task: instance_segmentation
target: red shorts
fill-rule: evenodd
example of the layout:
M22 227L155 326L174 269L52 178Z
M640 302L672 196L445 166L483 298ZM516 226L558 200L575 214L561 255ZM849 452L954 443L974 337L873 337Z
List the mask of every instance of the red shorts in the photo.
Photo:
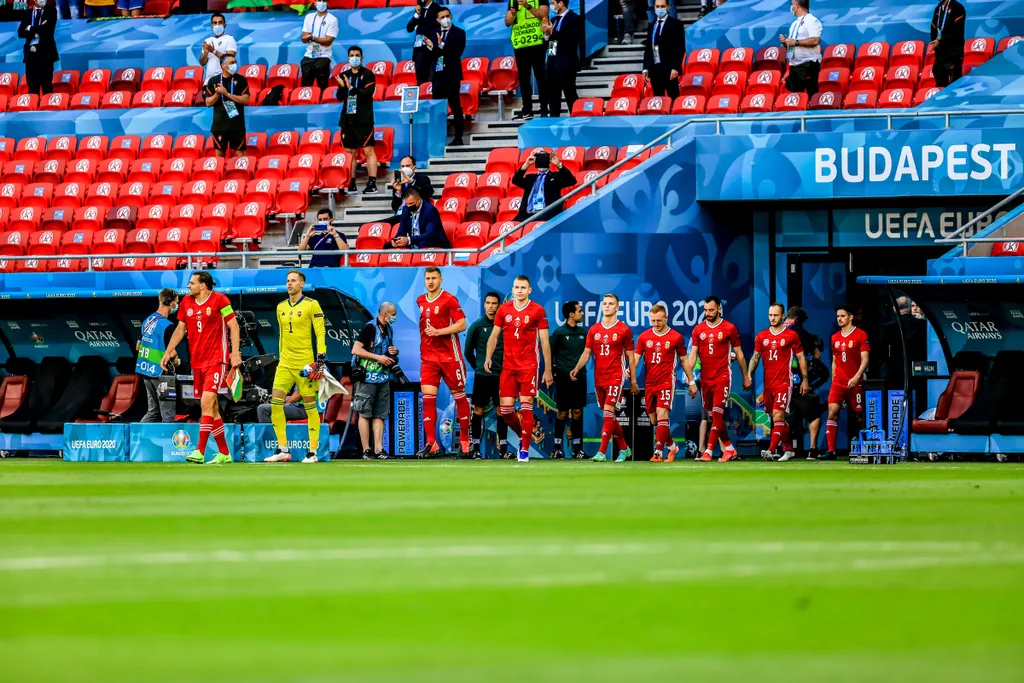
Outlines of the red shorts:
M645 396L646 412L650 415L656 414L657 409L661 408L671 411L674 402L675 390L672 386L662 385L645 388Z
M848 407L854 412L859 413L863 411L864 407L864 393L862 384L850 389L843 383L836 383L834 380L829 391L828 404L837 404L841 406L845 402Z
M220 364L204 368L193 368L194 382L194 394L198 399L204 393L221 393L226 392L226 384L227 364Z
M622 394L622 383L617 385L613 384L609 385L595 385L595 392L598 406L603 409L607 405L617 406Z
M538 380L538 368L518 370L507 369L503 368L500 375L499 386L499 398L533 397L537 396Z
M731 386L728 383L706 384L702 381L701 386L704 410L710 415L714 408L724 411L727 404Z
M444 363L431 360L424 360L421 365L421 386L428 386L439 387L442 378L452 392L464 392L466 379L463 361L459 359Z
M789 412L790 401L792 393L792 384L782 387L772 387L766 386L763 395L765 412L770 414L777 410L787 413Z

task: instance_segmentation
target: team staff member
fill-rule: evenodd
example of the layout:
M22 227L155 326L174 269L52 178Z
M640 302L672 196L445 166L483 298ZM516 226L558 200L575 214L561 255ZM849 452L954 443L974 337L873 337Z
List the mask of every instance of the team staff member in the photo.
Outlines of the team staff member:
M957 0L939 0L934 12L930 28L930 47L935 53L933 72L936 86L945 87L962 76L964 55L966 11L963 5Z
M784 83L790 92L806 92L809 98L818 92L818 78L822 56L821 46L822 24L809 10L809 0L791 0L791 11L797 17L792 23L787 36L780 33L779 40L788 49L787 58L790 66L789 75Z
M355 193L357 189L355 177L357 150L362 149L366 159L368 178L363 194L377 194L376 178L378 169L378 163L374 148L374 123L373 100L376 83L375 76L371 70L362 67L363 52L359 46L351 46L348 52L349 70L336 77L338 87L337 98L343 104L339 123L342 133L342 144L351 159L351 181L348 189L349 193Z
M18 36L25 40L24 52L25 73L29 94L48 94L52 92L52 82L55 62L60 60L54 37L57 20L56 0L35 0L35 7L25 12L18 29Z
M578 98L576 86L577 73L579 69L579 46L583 30L583 23L579 15L569 9L567 0L553 0L552 6L557 14L551 21L545 20L542 24L545 35L547 59L546 72L549 100L547 110L550 116L556 117L560 116L563 94L570 115L574 103Z
M854 325L854 310L850 305L844 304L836 308L837 323L840 329L831 338L832 366L832 380L828 400L828 418L826 424L826 435L828 451L818 456L818 460L835 460L838 425L838 417L844 402L855 415L858 423L862 423L864 414L864 394L862 379L869 363L870 349L867 333Z
M425 47L425 39L436 34L439 29L438 15L443 7L432 0L418 0L416 9L413 17L407 24L407 32L411 33L415 32L412 57L416 70L417 85L421 85L431 80L433 60L429 50Z
M581 324L584 318L582 306L577 300L563 303L562 312L566 322L551 333L550 338L557 408L554 437L554 449L551 454L552 459L564 458L563 435L568 417L572 441L571 454L576 458L583 458L582 437L582 414L586 405L587 389L585 367L574 380L570 375L586 346L587 333Z
M332 45L338 35L339 27L337 19L327 11L328 5L327 0L317 0L315 3L316 13L306 15L304 19L301 40L306 46L304 58L300 61L301 85L306 88L315 84L323 91L328 87L331 69Z
M230 150L239 156L246 156L246 135L244 111L250 100L249 88L247 79L237 74L237 64L235 55L225 55L221 60L222 74L209 80L204 88L205 104L214 109L211 130L216 156L225 157Z
M536 83L541 115L546 117L548 101L545 68L546 51L542 23L549 15L549 0L509 0L509 8L506 13L505 22L506 26L511 27L511 39L519 78L522 97L522 108L515 116L515 120L527 120L533 118L533 85L530 78L531 70Z
M503 344L500 337L492 358L492 365L490 371L484 369L487 342L493 330L496 312L501 302L501 296L496 292L490 292L485 295L483 304L484 315L472 324L468 331L465 349L465 358L474 370L474 385L472 397L473 413L471 420L471 459L482 459L480 447L483 430L483 422L485 414L492 405L496 411L500 401L499 392L499 379L503 354ZM507 442L508 424L498 415L496 423L499 456L508 458Z
M667 0L655 0L654 9L656 20L649 28L648 35L644 42L643 71L650 79L654 95L675 98L679 97L679 78L685 47L685 32L683 23L674 16L669 16Z
M216 77L222 73L221 59L228 55L235 56L237 52L237 44L234 38L226 32L226 21L223 14L216 12L211 17L212 36L205 39L203 43L199 61L205 68L204 82L208 82L212 78Z
M465 122L460 93L463 74L462 65L462 57L466 44L466 34L464 30L453 25L451 11L446 7L442 7L437 14L438 28L434 34L424 37L424 43L430 54L432 61L433 99L447 99L453 117L454 137L450 145L457 146L464 145L463 136Z
M167 346L173 334L175 325L169 318L177 308L179 298L176 291L166 287L160 291L158 297L158 308L155 313L146 318L142 325L142 336L136 347L138 354L135 372L141 376L147 397L148 411L140 421L144 423L173 422L175 418L174 401L161 401L159 395L159 386L162 373L161 362L166 354Z
M317 407L317 397L319 382L323 375L326 359L326 329L323 310L318 302L304 296L305 275L299 271L293 269L287 273L286 286L288 298L277 306L276 316L279 327L279 359L274 379L271 401L271 419L278 444L277 450L265 462L286 462L291 460L286 432L285 401L295 386L299 391L307 420L309 449L303 463L316 463L319 444L320 419ZM304 377L299 373L308 366L313 366L313 371Z

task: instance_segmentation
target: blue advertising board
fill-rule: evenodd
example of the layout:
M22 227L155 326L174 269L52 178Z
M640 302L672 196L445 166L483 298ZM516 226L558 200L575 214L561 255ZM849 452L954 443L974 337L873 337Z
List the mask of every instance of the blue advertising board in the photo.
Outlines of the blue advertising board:
M63 460L70 462L126 462L128 458L129 425L110 423L65 423L63 435Z
M132 423L130 427L129 462L184 462L187 455L198 448L199 436L199 423ZM239 424L224 424L224 430L232 461L242 462L241 428ZM206 457L207 461L211 460L216 450L212 437L207 447Z
M886 400L886 423L885 428L889 439L893 441L896 449L905 452L908 447L908 439L909 427L904 404L905 392L901 389L888 389Z
M413 456L416 452L415 427L418 423L416 408L416 393L411 391L393 390L393 412L388 421L389 452L396 456Z
M909 246L934 245L936 239L948 238L990 207L978 206L970 208L931 207L906 209L894 208L838 209L832 211L833 231L833 244L838 247ZM994 221L1003 216L1007 212L1002 211L984 217L962 235L971 236L983 230Z
M242 459L249 463L260 463L275 453L278 443L272 424L262 423L254 423L242 425ZM285 429L292 462L299 462L309 454L310 446L307 424L288 424ZM318 447L316 455L319 461L325 462L330 461L329 434L327 429L321 429Z
M864 428L870 430L885 430L885 421L884 391L881 389L870 389L864 391L865 401L865 419Z

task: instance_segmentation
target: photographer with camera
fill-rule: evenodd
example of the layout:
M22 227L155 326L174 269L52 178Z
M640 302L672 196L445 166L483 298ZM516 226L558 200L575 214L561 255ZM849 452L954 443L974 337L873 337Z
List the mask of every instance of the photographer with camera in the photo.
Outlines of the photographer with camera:
M398 350L393 344L393 334L392 325L398 310L393 303L385 301L379 307L377 317L366 324L358 336L352 349L353 362L351 376L354 385L352 407L359 415L358 429L363 450L363 459L388 459L383 447L384 420L390 415L390 382L393 376L398 379L404 376L397 366ZM374 450L371 452L371 426Z
M576 183L576 177L560 161L557 156L553 156L544 151L532 153L512 179L512 184L524 190L523 199L520 204L520 208L515 220L519 222L529 220L532 215L538 213L561 197L563 190L573 187ZM525 173L530 166L535 166L538 173L532 174ZM556 212L548 216L549 220L562 211L561 206Z
M308 250L315 252L310 258L309 267L335 267L340 265L341 256L336 254L317 254L318 251L332 251L345 250L349 248L346 237L333 226L333 212L327 208L321 208L317 213L317 219L303 234L298 246L300 252Z
M137 355L136 373L141 376L147 397L148 409L141 423L173 422L175 418L175 400L161 400L160 395L161 376L165 373L161 367L161 361L166 354L176 367L181 362L172 351L169 355L165 350L174 332L175 324L169 319L178 307L179 297L175 289L165 288L158 293L158 309L144 320L141 328L142 334L136 345Z
M415 158L408 154L400 160L400 170L396 170L394 174L394 180L391 187L393 191L391 205L393 216L387 221L393 225L397 224L400 220L404 205L403 200L409 188L415 188L426 202L430 202L434 195L434 189L428 175L417 170Z

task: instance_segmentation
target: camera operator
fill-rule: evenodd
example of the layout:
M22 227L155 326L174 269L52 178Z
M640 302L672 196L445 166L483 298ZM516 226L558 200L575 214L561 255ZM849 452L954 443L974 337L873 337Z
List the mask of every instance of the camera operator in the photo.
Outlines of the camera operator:
M397 376L397 365L398 350L393 344L393 332L392 327L397 311L395 305L385 301L379 307L377 317L366 324L358 336L352 348L352 357L359 359L358 363L353 362L351 376L354 386L352 407L359 415L358 429L363 450L363 459L388 459L383 447L383 436L384 420L390 415L390 383L394 369ZM371 426L374 450L371 451Z
M135 346L138 353L136 371L142 378L148 403L148 411L141 420L142 423L174 422L175 418L175 400L161 400L159 393L160 381L163 374L160 363L164 355L169 355L176 366L180 362L174 353L166 354L166 349L176 325L168 319L178 307L179 297L175 289L165 288L158 293L158 308L155 313L146 318L141 326L142 336Z
M403 200L409 188L415 188L426 202L430 202L434 195L434 189L428 175L417 171L415 158L408 154L400 160L400 171L395 171L394 181L392 185L392 196L391 207L393 216L387 221L393 225L399 222L404 208Z
M317 254L318 251L330 251L347 250L349 246L345 236L337 230L333 224L333 212L327 208L321 208L317 213L317 221L306 230L301 239L298 247L300 252L310 250L314 252L309 263L309 267L335 267L340 265L341 256L334 254Z

